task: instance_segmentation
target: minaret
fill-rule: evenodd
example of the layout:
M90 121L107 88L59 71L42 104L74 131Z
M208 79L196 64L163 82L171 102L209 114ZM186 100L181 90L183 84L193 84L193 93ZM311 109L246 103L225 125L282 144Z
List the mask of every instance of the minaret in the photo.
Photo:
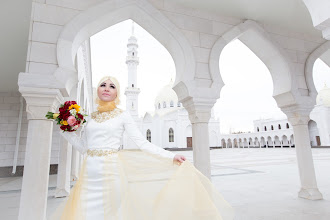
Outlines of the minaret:
M126 63L128 68L128 86L125 91L126 99L126 110L129 111L133 118L137 118L138 116L138 96L140 92L140 90L137 86L137 67L139 63L139 59L137 56L137 50L138 46L136 37L134 35L134 22L132 22L132 34L130 38L128 39Z

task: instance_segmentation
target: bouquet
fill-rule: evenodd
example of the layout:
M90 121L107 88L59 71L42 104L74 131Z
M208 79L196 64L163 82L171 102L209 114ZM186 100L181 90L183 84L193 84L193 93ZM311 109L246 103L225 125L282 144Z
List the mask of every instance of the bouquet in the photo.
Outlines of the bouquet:
M80 106L74 101L66 101L65 103L61 105L59 109L59 113L48 112L46 115L47 120L48 119L53 119L58 122L56 123L61 125L60 128L61 130L69 132L76 131L80 126L86 122L87 121L83 117L88 115L80 113Z

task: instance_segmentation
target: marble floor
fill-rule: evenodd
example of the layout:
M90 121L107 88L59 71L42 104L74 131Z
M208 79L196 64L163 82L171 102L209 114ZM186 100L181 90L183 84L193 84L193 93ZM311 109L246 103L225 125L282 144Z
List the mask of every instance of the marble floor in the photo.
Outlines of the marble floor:
M312 149L314 160L317 180L319 188L325 199L317 201L311 201L299 198L297 195L300 185L296 158L295 153L295 149L277 149L223 149L211 150L212 176L212 181L228 202L234 207L236 214L236 220L330 220L330 149ZM22 178L20 177L13 177L9 178L0 178L0 220L12 220L17 219ZM57 199L53 197L55 191L56 181L56 175L51 175L49 183L48 208L47 215L51 213L63 199ZM192 151L182 151L181 154L186 155L189 160L192 161Z

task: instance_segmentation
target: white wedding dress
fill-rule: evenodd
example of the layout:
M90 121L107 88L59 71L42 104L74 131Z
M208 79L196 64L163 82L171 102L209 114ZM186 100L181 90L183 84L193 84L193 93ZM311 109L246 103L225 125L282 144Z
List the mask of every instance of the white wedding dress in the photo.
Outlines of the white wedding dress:
M52 216L51 219L101 220L106 219L131 220L172 219L207 220L233 219L233 211L230 206L215 189L209 180L200 173L187 161L180 166L173 163L174 154L155 145L146 140L136 125L129 112L118 109L114 109L111 114L103 113L104 117L97 118L89 116L86 118L87 122L82 130L81 138L74 132L65 132L61 133L79 152L85 155L78 181L73 188L67 201L63 202ZM124 130L142 151L134 150L119 151L120 145Z

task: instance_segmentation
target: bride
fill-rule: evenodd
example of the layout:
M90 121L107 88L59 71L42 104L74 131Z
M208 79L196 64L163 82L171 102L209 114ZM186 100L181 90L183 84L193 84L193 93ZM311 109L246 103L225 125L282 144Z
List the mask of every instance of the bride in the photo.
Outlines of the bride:
M166 220L171 219L210 220L233 219L233 210L208 179L191 165L183 155L174 154L147 141L136 125L128 111L117 108L119 102L120 86L115 77L105 76L100 81L97 87L97 111L86 117L87 122L82 129L80 138L75 132L65 132L61 133L73 147L85 156L83 162L78 181L73 188L68 199L61 203L50 219L73 220L99 220L107 219L130 220ZM120 145L124 130L141 150L120 150Z

